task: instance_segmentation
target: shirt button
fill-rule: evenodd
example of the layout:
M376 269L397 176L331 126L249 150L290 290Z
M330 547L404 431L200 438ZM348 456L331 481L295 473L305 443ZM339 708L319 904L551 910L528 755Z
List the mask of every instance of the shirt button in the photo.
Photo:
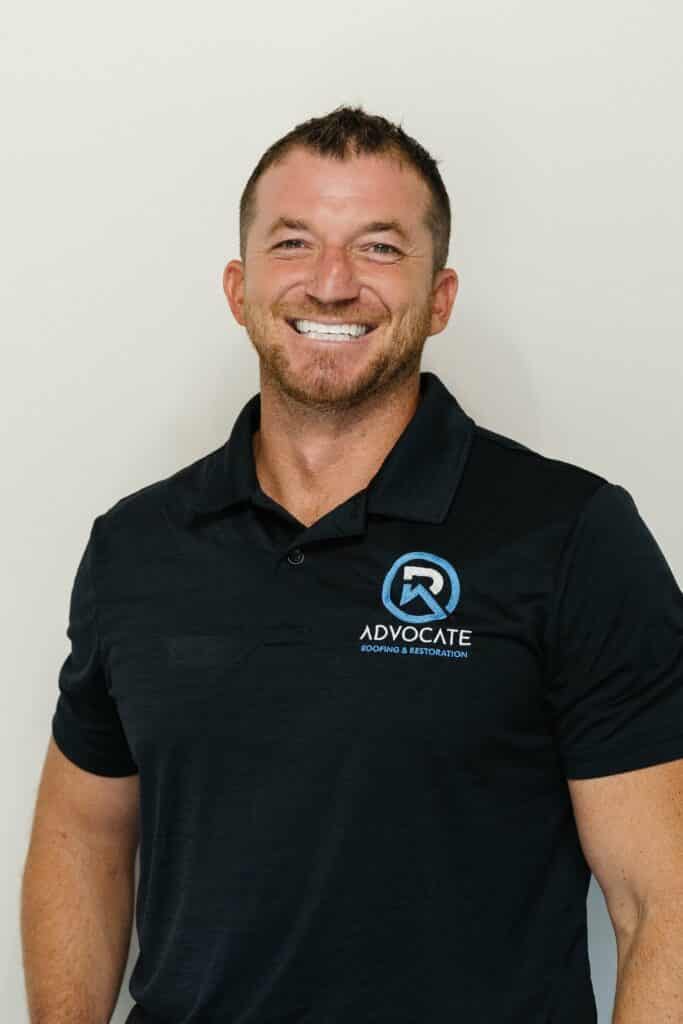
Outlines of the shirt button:
M304 555L300 548L294 548L288 555L288 562L293 565L297 565L301 564L304 560Z

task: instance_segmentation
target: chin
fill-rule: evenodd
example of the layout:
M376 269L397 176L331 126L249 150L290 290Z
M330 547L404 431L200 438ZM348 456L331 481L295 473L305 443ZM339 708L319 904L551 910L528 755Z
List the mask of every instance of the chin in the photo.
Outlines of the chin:
M313 407L323 407L348 408L357 403L365 390L364 381L351 379L354 375L345 375L338 372L330 373L322 373L314 371L298 376L288 374L275 380L281 391L299 403Z
M386 358L375 358L371 364L353 371L344 372L338 367L309 366L302 372L296 373L289 367L269 367L268 375L278 389L294 401L310 408L344 410L357 406L379 392L394 387L420 369L420 354L415 355L392 366Z

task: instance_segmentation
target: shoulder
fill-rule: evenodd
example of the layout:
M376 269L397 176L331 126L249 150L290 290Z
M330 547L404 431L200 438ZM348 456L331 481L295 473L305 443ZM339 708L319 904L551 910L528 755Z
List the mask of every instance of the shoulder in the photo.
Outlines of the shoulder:
M466 475L466 490L473 500L505 512L506 518L517 519L521 522L571 520L583 509L593 496L609 485L609 480L594 469L561 459L528 446L517 440L475 423L471 448Z
M169 512L175 509L183 509L191 502L223 449L222 445L216 449L181 467L169 475L150 482L122 496L95 518L95 526L100 550L132 541L156 546L166 538L170 525Z

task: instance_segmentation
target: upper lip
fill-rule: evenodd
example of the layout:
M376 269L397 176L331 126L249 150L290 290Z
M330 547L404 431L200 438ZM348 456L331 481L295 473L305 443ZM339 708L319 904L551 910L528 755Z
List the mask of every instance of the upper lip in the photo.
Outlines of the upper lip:
M287 318L292 323L298 320L307 320L316 323L320 323L334 325L351 325L374 326L374 322L370 321L356 321L349 319L332 320L318 317L306 316L299 317Z

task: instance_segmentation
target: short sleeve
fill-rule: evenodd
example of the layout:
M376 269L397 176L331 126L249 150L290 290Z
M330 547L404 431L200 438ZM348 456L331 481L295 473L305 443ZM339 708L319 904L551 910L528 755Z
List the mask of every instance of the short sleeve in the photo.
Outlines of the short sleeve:
M621 486L605 481L587 502L571 530L561 555L547 633L547 694L566 777L581 778L615 774L683 757L683 595L657 542L639 514L631 495Z
M71 643L70 651L62 665L58 679L59 694L52 722L52 736L63 754L84 770L103 776L123 776L135 774L138 770L127 742L114 700L108 692L99 644L94 583L94 540L97 523L96 519L77 569L71 593L67 635Z

